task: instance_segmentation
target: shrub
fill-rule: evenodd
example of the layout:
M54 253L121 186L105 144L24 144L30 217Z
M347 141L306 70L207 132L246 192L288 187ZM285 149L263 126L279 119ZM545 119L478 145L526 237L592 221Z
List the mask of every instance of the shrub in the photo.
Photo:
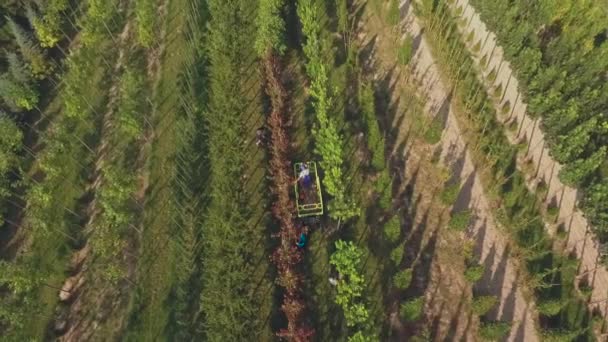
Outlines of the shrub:
M413 322L419 320L422 316L424 301L423 303L424 297L418 297L407 301L401 304L400 309L400 316L404 321L409 322Z
M429 144L433 145L440 141L443 129L442 124L439 120L433 119L430 124L425 131L423 135L424 141Z
M507 101L502 105L501 110L501 114L504 115L508 114L511 110L511 105L510 101Z
M473 53L478 54L481 49L481 40L478 40L477 42L472 49Z
M468 210L463 210L465 211L458 212L452 215L452 216L448 224L448 227L453 230L462 231L467 229L471 218L471 212Z
M465 278L468 282L473 283L477 282L482 277L485 270L485 267L482 265L473 265L475 266L468 267L465 271Z
M485 70L487 67L488 62L488 58L487 54L485 55L481 58L480 63L481 67Z
M490 83L494 83L494 82L496 79L497 75L496 68L493 68L488 75L487 78Z
M389 221L385 223L384 228L384 235L387 240L392 243L396 243L399 239L401 235L401 230L400 221L398 217L399 216L393 216Z
M390 26L394 26L398 25L400 20L400 16L399 1L397 0L391 0L389 6L389 10L387 16L387 21Z
M492 309L496 304L498 300L496 296L480 296L474 298L472 304L472 310L475 314L480 316L484 315Z
M550 299L546 300L543 300L538 303L537 308L539 313L546 316L554 316L558 314L567 303L568 302L565 302L560 299Z
M384 169L380 174L378 178L375 183L375 189L376 193L380 195L379 201L379 207L385 210L391 206L392 200L392 179L387 169Z
M466 38L466 42L469 43L473 41L475 37L475 35L474 30L471 30L469 34L468 34Z
M445 205L453 205L456 200L460 191L460 184L457 182L453 183L453 184L446 186L443 190L440 195L440 201Z
M398 52L398 60L401 65L408 65L412 57L413 53L413 38L408 34L404 40L401 44L401 45Z
M500 340L506 336L509 332L511 328L511 324L508 322L490 321L492 322L482 322L479 331L479 336L485 340L493 341Z
M404 247L403 245L399 245L393 249L390 254L390 258L396 267L397 266L402 262L404 251Z
M398 272L393 278L393 285L399 289L403 289L402 290L406 289L410 286L412 279L412 270L413 269L409 268Z
M502 83L500 83L494 88L493 95L494 97L499 98L501 97L503 92L503 88Z
M545 342L566 342L575 341L578 336L583 332L581 331L571 331L560 329L553 329L549 330L544 330L542 333L542 340Z

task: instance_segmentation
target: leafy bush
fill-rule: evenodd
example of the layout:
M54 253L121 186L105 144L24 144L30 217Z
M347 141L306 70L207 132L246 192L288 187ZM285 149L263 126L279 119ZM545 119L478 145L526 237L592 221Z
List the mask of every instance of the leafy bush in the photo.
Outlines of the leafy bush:
M390 208L393 199L392 196L392 179L387 169L384 169L380 174L374 185L376 193L378 193L380 197L379 200L379 207L385 210Z
M366 128L367 146L372 155L371 158L371 164L373 169L377 171L384 170L386 166L385 163L385 141L380 130L376 115L374 99L374 92L372 86L368 84L362 84L359 90L359 102Z
M403 260L404 250L405 247L403 245L399 245L393 249L390 254L390 258L391 260L394 264L396 266L400 265L401 261Z
M401 236L401 227L399 217L395 215L389 221L385 223L384 228L384 235L385 237L389 242L394 243L398 242Z
M401 65L408 65L412 57L413 53L413 38L411 35L407 34L405 38L401 44L398 51L398 60Z
M561 299L547 299L538 302L537 307L538 312L546 316L554 316L558 314L565 306L568 302L565 302Z
M468 209L463 211L459 212L453 214L447 226L451 229L459 231L462 231L467 229L469 225L471 217L471 213Z
M135 5L135 13L137 25L137 36L139 44L147 48L151 47L155 40L155 27L156 21L155 4L155 0L136 0Z
M441 202L445 205L450 205L454 204L460 192L460 185L458 182L454 182L443 189L439 197Z
M442 123L439 121L441 120L433 119L430 123L427 128L424 132L423 137L426 143L433 145L439 142L441 139L442 134L443 130Z
M479 330L479 334L484 340L491 341L496 341L500 340L506 336L507 336L511 329L511 323L507 322L492 321L490 322L482 322Z
M388 13L387 16L387 22L390 26L394 26L398 25L400 20L400 16L399 1L397 0L390 0Z
M424 298L422 296L406 301L400 305L400 316L404 321L409 322L413 322L418 320L422 317L423 311L424 302Z
M412 275L413 269L409 268L398 272L393 278L393 285L399 289L403 289L402 290L406 289L410 286L412 279Z
M480 296L474 298L472 304L472 310L475 314L480 316L484 315L488 312L497 304L498 300L496 296Z
M483 265L473 265L475 266L468 267L465 271L465 278L468 282L473 283L474 283L480 280L484 274L485 268Z
M335 244L337 250L330 256L330 264L334 265L337 271L342 277L337 286L337 292L335 302L342 307L347 324L350 327L364 323L369 319L369 313L362 301L363 290L365 283L363 276L359 271L359 266L363 252L362 250L349 241L338 240Z

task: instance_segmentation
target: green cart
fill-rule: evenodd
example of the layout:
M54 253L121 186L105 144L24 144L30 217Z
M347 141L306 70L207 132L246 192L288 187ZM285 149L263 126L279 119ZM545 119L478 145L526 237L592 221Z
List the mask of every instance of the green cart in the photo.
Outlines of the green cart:
M305 163L299 162L294 164L294 172L296 177L298 177L301 166L304 164L308 166L311 183L308 187L303 186L302 181L297 181L295 185L296 203L298 217L305 217L323 215L323 202L319 176L317 166L315 162L309 162Z

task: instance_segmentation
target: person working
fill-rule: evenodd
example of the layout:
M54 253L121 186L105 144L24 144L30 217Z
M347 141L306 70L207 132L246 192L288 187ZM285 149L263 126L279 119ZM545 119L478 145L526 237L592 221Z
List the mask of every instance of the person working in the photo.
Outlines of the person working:
M301 181L303 186L307 188L312 184L312 181L310 175L310 171L307 164L306 163L302 163L301 165L300 163L300 170L297 181Z
M296 246L299 248L303 248L305 246L306 242L306 235L303 231L300 235L299 239L296 243Z

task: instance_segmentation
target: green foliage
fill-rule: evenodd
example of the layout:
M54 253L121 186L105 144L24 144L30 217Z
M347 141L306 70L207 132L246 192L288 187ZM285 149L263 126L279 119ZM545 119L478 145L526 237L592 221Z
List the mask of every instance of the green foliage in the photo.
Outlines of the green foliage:
M26 7L29 19L34 29L42 47L50 48L55 46L62 36L61 28L63 24L64 12L67 8L69 4L69 0L49 0L44 3L42 16L40 16L29 6Z
M483 265L475 265L468 267L465 271L465 279L469 282L473 284L480 280L484 274L485 268Z
M445 205L453 205L455 202L460 192L460 184L457 182L455 182L451 184L446 186L441 192L439 197L441 202Z
M49 69L48 63L46 62L45 55L33 40L30 34L27 32L17 23L10 17L8 19L8 25L13 35L23 57L29 64L32 75L42 78L48 73Z
M255 48L259 56L265 55L269 50L273 50L282 55L286 48L284 41L285 24L281 14L282 8L285 6L283 0L260 0L258 5L257 22L257 30L258 30L255 42Z
M417 321L422 317L424 304L424 299L421 295L421 297L417 297L409 300L405 302L400 305L400 316L404 321L409 322L413 322Z
M117 111L118 123L117 127L121 135L126 138L126 143L131 143L142 134L143 128L143 121L140 112L141 111L142 91L145 85L143 81L142 75L128 68L123 74L120 80L120 94L119 103Z
M546 316L555 316L564 308L567 303L560 299L548 299L537 302L537 310L542 314Z
M397 288L402 290L406 289L410 286L412 279L412 274L413 270L410 268L397 272L393 278L393 285Z
M17 111L22 110L32 110L37 104L39 99L39 95L31 78L17 55L11 52L7 53L7 58L9 65L9 72L1 76L0 77L0 97L13 109Z
M330 257L330 264L334 265L341 278L338 283L337 288L336 303L342 307L348 326L352 327L366 322L369 317L369 313L362 302L362 294L364 287L365 281L358 269L363 252L351 242L341 240L335 242L336 250Z
M298 13L306 40L303 49L308 60L307 71L311 80L310 93L314 100L313 105L315 109L317 120L317 125L313 132L315 143L315 153L322 157L321 165L325 172L323 183L325 190L334 198L328 203L329 214L332 218L345 220L359 215L359 208L346 192L345 180L342 169L344 141L338 131L335 120L329 117L329 112L333 106L328 81L328 70L331 66L323 60L321 53L320 30L320 7L311 0L300 0L298 4Z
M374 100L374 92L371 85L363 83L359 89L359 101L366 128L367 146L371 153L371 164L375 171L379 171L385 169L385 141L380 130L376 115Z
M402 262L405 249L406 248L402 245L398 245L397 247L393 248L393 249L390 254L390 258L393 263L395 266L399 266Z
M593 174L606 160L606 155L608 150L606 146L603 146L591 155L586 158L578 159L566 165L560 170L559 175L560 179L564 184L572 186L579 186L588 181Z
M380 196L378 205L381 209L385 210L391 207L392 201L393 200L392 195L392 191L393 185L392 178L389 173L388 169L383 169L380 173L374 185L376 193Z
M424 132L423 137L425 142L432 145L437 143L441 140L441 136L443 131L443 127L441 121L435 118L430 122L428 126Z
M553 330L544 330L542 333L542 337L543 341L548 342L568 342L575 341L577 337L581 334L581 331L570 331L558 329Z
M496 296L480 296L474 298L472 302L472 311L477 315L481 316L487 313L497 304L498 300Z
M487 341L498 341L502 339L507 336L511 329L511 323L507 322L493 321L488 322L482 322L480 326L479 333L481 338Z
M608 21L608 16L601 3L576 1L556 2L544 0L533 3L523 0L517 0L508 4L498 0L473 0L471 3L479 13L486 26L497 35L497 39L519 82L519 90L527 100L529 116L541 118L545 138L550 146L550 154L565 167L561 170L560 178L565 184L578 187L583 193L583 203L591 203L586 197L597 197L595 184L606 183L606 173L600 166L600 160L605 159L606 131L608 116L601 114L608 103L608 93L602 90L605 84L605 71L608 67L606 55L605 28L603 24ZM602 239L608 238L603 232L608 228L608 218L597 214L602 210L608 213L608 203L602 202L597 205L583 205L582 209Z
M471 213L469 210L465 210L453 214L450 219L448 226L451 229L459 231L463 231L467 229L469 225L471 217Z
M472 49L473 53L478 54L481 49L481 40L477 40L479 41L474 45Z
M85 45L92 46L98 45L104 37L105 35L110 34L108 24L116 13L118 0L89 0L87 3L87 18L84 22L82 30L82 40Z
M405 38L401 44L398 51L398 60L401 65L408 65L413 55L413 43L414 41L412 36L408 34L407 34Z
M155 40L155 34L156 16L157 14L155 8L156 2L153 0L135 0L135 15L137 26L137 36L139 44L147 48L151 47Z
M399 1L397 0L390 0L389 3L389 7L387 15L387 23L391 26L396 26L399 24L400 20L400 16Z
M394 243L398 242L401 236L401 226L399 218L397 215L395 215L385 223L383 230L384 230L384 236L390 243Z

